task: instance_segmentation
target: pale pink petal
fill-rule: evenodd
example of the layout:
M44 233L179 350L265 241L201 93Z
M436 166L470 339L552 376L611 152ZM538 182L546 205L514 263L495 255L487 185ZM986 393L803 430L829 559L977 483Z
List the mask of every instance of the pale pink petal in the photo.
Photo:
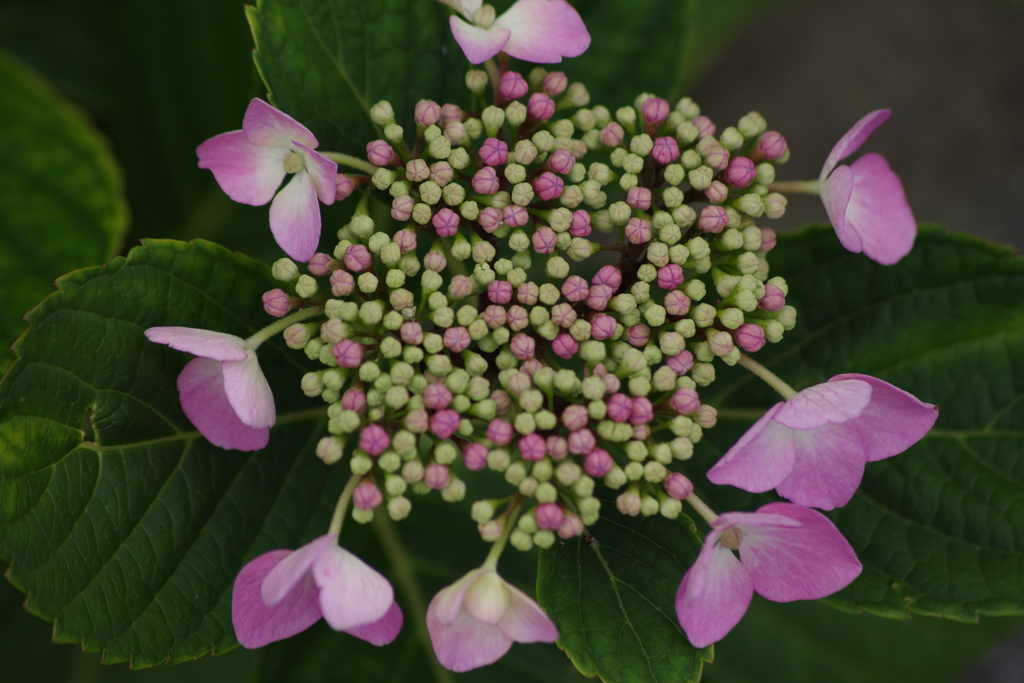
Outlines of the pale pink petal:
M770 409L753 425L744 434L707 473L708 479L718 485L732 485L747 491L758 493L774 488L789 475L793 468L796 455L792 437L793 431L775 422L772 418L786 404L778 403Z
M262 598L261 587L267 575L285 558L293 554L290 550L280 549L263 554L246 564L236 578L232 593L232 621L238 642L248 649L261 647L269 643L287 638L308 628L321 618L318 603L319 590L308 573L293 584L286 598L273 607L268 607Z
M144 333L149 340L155 343L165 344L177 350L220 361L237 361L246 359L245 341L234 335L202 329L172 326L173 327L155 327L147 329Z
M313 563L323 555L328 547L335 541L336 535L328 534L319 537L283 557L276 566L267 575L261 586L261 593L263 601L267 606L272 607L284 599L287 594L307 576L312 576L311 569Z
M269 428L254 428L244 424L238 417L225 392L221 361L205 358L197 358L187 363L177 378L180 402L184 413L203 436L212 444L222 448L249 451L261 450L269 442Z
M823 180L839 162L857 150L877 128L889 118L892 110L886 109L871 112L860 119L836 144L831 151L822 169L820 177Z
M522 591L506 582L510 595L510 601L504 616L498 625L504 634L516 642L525 643L541 642L552 643L558 639L559 633L553 622L535 601Z
M440 590L431 601L431 607L434 611L435 618L443 624L453 623L458 617L459 613L463 611L463 604L466 593L485 570L479 568L469 572L454 583Z
M863 244L863 251L869 258L883 265L895 264L912 249L917 231L916 223L906 198L899 177L890 168L886 160L878 154L870 153L858 159L851 166L854 176L853 192L846 213L846 225L858 234Z
M337 189L337 182L338 166L336 162L295 140L296 147L300 150L304 160L305 172L309 174L319 199L324 205L330 205L335 201Z
M474 619L488 625L498 625L508 609L511 598L508 584L493 570L483 570L464 595L463 608Z
M475 13L483 5L483 0L438 0L451 7L462 14L468 21L472 21Z
M255 146L246 141L244 131L232 131L208 139L197 147L196 152L199 158L198 167L211 170L221 189L234 201L255 206L263 205L271 200L285 175L283 160L289 150L283 148Z
M717 543L718 532L712 531L707 537L697 560L684 576L677 592L675 603L677 618L687 637L695 647L705 647L723 638L741 619L748 607L753 593L753 582L748 572L730 550Z
M851 499L862 479L866 460L866 449L857 429L848 425L830 425L814 430L791 430L795 457L790 474L776 486L777 493L799 505L827 510L843 506Z
M780 514L763 513L759 512L728 512L720 515L709 524L712 528L721 532L729 528L744 525L782 527L801 527L801 522L788 516Z
M812 386L802 390L788 400L785 404L774 416L774 421L792 429L803 430L814 429L830 424L842 424L855 419L861 414L871 400L872 390L868 383L854 379L832 381Z
M223 362L224 390L230 403L239 419L249 427L260 428L273 426L276 420L276 410L272 392L260 367L254 351L248 350L246 360Z
M403 614L397 603L393 602L386 614L376 622L346 629L345 632L377 646L387 645L395 639L400 631L404 622Z
M487 625L475 620L464 610L459 609L453 621L441 621L438 617L437 601L441 594L440 591L429 604L426 616L426 623L435 654L442 665L452 671L463 672L493 663L506 654L511 647L513 640L505 635L499 627Z
M743 533L739 548L741 562L753 579L754 590L767 599L777 602L823 598L845 587L861 573L862 566L851 546L831 521L819 512L787 503L771 503L759 509L756 515L765 514L787 517L800 524L798 528L756 524L742 524L738 527Z
M861 374L848 373L831 378L829 382L856 379L866 382L872 386L872 398L856 425L866 449L866 460L876 461L901 453L922 438L933 426L938 416L938 408L934 405L923 402L907 392L879 379Z
M313 576L320 589L320 607L326 621L335 630L344 631L376 622L386 615L394 602L392 585L379 573L349 551L336 545L327 548L323 554L313 565Z
M305 172L298 172L276 195L270 209L270 226L276 242L292 259L303 262L309 261L316 252L319 242L321 227L321 219L316 190L309 174Z
M852 196L854 184L854 175L852 169L848 166L840 166L825 180L821 181L819 192L828 216L839 239L844 248L853 253L861 253L863 245L859 234L847 223L846 214Z
M503 49L509 56L535 63L559 63L563 57L575 57L581 55L589 46L591 38L578 12L566 0L520 0L496 19L490 30L507 29L512 33Z
M250 102L243 119L243 130L247 140L251 145L291 149L293 141L297 141L310 148L316 148L319 142L308 129L293 118L260 99L255 98Z
M498 54L510 40L511 32L507 29L484 29L470 24L456 16L451 16L449 20L451 29L456 42L460 45L469 61L474 64L479 64Z

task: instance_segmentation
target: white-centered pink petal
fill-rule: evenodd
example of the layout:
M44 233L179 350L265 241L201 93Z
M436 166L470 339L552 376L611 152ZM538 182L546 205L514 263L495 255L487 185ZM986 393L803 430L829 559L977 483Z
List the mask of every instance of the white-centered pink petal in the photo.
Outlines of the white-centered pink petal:
M871 112L860 119L834 146L824 164L819 179L825 179L840 161L856 151L878 127L890 117L891 109L882 109Z
M472 21L476 11L482 8L483 0L437 0L459 12L465 17L467 21Z
M474 619L464 610L459 610L454 621L445 623L438 620L433 600L427 610L426 622L434 651L439 661L445 668L457 672L464 672L494 663L508 652L513 642L499 627L487 625Z
M778 403L770 409L753 425L743 435L707 473L708 479L718 485L732 485L747 491L760 493L774 488L787 477L792 470L796 454L792 438L792 431L774 421L773 417L784 407L785 403Z
M320 619L321 615L318 603L319 590L308 572L297 581L292 583L286 598L270 608L263 600L261 587L269 573L278 566L281 561L294 553L285 549L277 549L259 556L246 564L236 578L232 592L232 621L238 642L248 649L261 647L270 643L287 638L304 630Z
M510 595L510 600L507 610L498 625L502 632L515 642L526 643L540 642L551 643L555 642L559 636L556 626L541 607L531 598L521 590L505 582Z
M510 36L503 50L510 56L534 63L558 63L565 57L575 57L580 55L589 47L591 38L578 12L566 0L519 0L497 18L491 27L492 31L496 29L506 29L510 31Z
M336 199L338 164L327 157L295 140L295 145L303 157L305 168L305 172L309 174L320 202L326 205L332 205Z
M177 379L180 403L185 414L200 433L211 443L222 448L249 451L261 450L269 442L269 427L255 428L242 423L225 393L221 361L199 357L186 364Z
M842 424L860 416L870 401L872 392L871 385L855 378L839 381L831 381L809 387L799 392L788 400L772 419L790 429L802 430L815 429L830 424Z
M394 594L391 584L378 572L352 553L336 545L330 545L313 565L313 576L320 589L320 607L326 621L335 630L344 631L376 622L386 615L394 602Z
M270 207L270 226L276 241L289 257L297 261L308 262L317 251L321 230L321 218L316 190L312 179L308 173L304 171L293 175L292 179L277 193Z
M273 426L276 421L276 410L272 391L259 365L255 352L248 349L246 359L239 361L228 361L223 363L224 387L228 399L240 420L248 426L258 428Z
M830 221L843 247L852 253L861 253L863 246L859 233L846 223L846 212L852 196L854 184L854 174L850 166L840 166L826 179L821 181L819 192Z
M867 375L851 373L832 377L829 382L855 379L866 382L872 386L872 399L862 415L857 429L865 446L867 461L876 461L901 453L918 441L931 429L938 417L938 406L922 402L912 395L887 382Z
M456 41L463 50L468 60L473 64L480 64L495 56L505 47L511 36L511 32L507 29L497 28L486 29L470 24L456 16L451 16L449 20L450 26Z
M705 647L723 638L740 620L747 610L753 594L753 582L748 572L730 550L718 543L719 533L713 530L705 539L705 544L693 566L685 574L677 592L675 603L677 618L687 637L695 647Z
M897 262L911 250L915 241L917 229L915 220L906 198L900 179L890 168L886 160L878 154L870 153L860 158L851 165L854 178L851 198L846 210L845 219L849 229L857 233L863 245L863 252L871 259L884 265L890 265Z
M223 191L236 202L257 206L265 204L272 199L285 175L283 160L289 149L278 147L254 146L247 141L243 131L231 131L206 140L195 149L199 158L198 167L212 171L216 180Z
M799 505L828 510L843 506L851 499L862 479L866 460L865 446L855 426L847 425L830 425L814 430L792 430L792 435L795 453L794 463L789 475L775 487L778 494Z
M310 148L316 148L319 142L308 129L289 115L275 108L263 100L255 98L250 102L243 119L243 130L247 140L251 145L290 149L293 141L297 141Z
M155 343L165 344L174 349L202 357L222 361L234 361L245 360L247 356L244 340L236 336L220 332L201 329L176 326L154 327L147 329L144 333L149 340Z
M261 586L261 594L264 602L268 607L272 607L279 603L307 575L311 576L311 568L314 562L320 558L337 537L333 534L327 534L319 537L294 551L289 551L267 575Z

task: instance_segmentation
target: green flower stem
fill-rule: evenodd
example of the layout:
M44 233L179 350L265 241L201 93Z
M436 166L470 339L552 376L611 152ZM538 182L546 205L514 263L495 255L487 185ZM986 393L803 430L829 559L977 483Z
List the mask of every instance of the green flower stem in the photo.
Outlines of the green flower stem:
M407 606L410 610L416 633L422 644L434 674L434 678L441 683L455 683L451 673L441 666L433 650L429 634L426 628L426 603L413 569L413 561L401 540L390 517L386 514L374 514L373 525L393 571L396 582L404 594Z
M257 332L246 340L246 348L254 350L270 338L295 323L323 312L323 306L313 306L301 309L287 316L276 321Z
M377 167L367 161L346 154L334 152L326 152L319 152L324 156L342 165L362 171L372 176L376 171Z
M348 505L355 488L362 478L363 475L353 474L348 481L339 498L328 530L328 534L340 535Z
M499 97L499 88L501 73L497 64L493 58L486 61L484 65L489 77L489 78L496 101Z
M749 370L756 375L779 393L786 401L798 393L772 372L746 355L741 355L738 364Z
M817 195L820 193L820 180L814 180L812 181L783 181L770 183L768 186L769 191L780 192L797 193Z
M453 275L462 275L470 277L469 271L466 267L462 260L455 259L452 255L451 248L451 244L449 238L445 237L438 237L443 248L446 258L447 266Z
M518 518L520 509L525 499L521 494L517 494L513 499L509 507L502 516L506 518L503 524L502 535L493 545L481 567L485 569L495 570L497 566L498 561Z
M686 499L702 518L710 524L719 516L693 492Z

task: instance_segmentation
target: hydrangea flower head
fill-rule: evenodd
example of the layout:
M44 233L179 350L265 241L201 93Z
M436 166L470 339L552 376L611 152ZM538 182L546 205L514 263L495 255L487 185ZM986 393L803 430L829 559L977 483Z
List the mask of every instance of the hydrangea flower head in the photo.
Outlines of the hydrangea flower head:
M457 10L466 20L454 15L450 19L450 25L455 38L471 63L479 65L502 51L513 57L535 63L559 63L563 57L576 57L583 53L590 44L590 37L580 16L566 0L519 0L502 15L495 17L492 6L482 4L482 0L440 0Z

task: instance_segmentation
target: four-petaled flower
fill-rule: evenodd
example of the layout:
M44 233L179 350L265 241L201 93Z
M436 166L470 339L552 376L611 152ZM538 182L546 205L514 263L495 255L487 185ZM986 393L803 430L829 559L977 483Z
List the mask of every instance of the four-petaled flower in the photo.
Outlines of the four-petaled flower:
M900 179L890 168L885 158L876 153L866 154L849 166L837 166L838 162L855 152L867 139L875 129L889 118L891 111L885 109L871 112L856 123L834 146L821 171L819 192L839 240L847 250L857 253L861 252L877 262L886 265L894 264L909 252L913 245L916 234L916 223L906 199Z
M580 56L590 44L590 36L580 16L566 0L519 0L500 16L496 17L492 6L482 4L482 0L438 0L452 7L466 18L450 16L450 24L454 37L472 64L479 64L493 57L502 51L513 57L535 63L559 63L563 57Z
M775 488L779 494L799 505L828 509L845 505L852 497L862 478L866 462L884 459L902 452L922 438L933 425L938 415L937 408L886 382L864 374L840 374L823 383L806 388L785 402L780 402L767 411L706 474L714 484L729 484L751 492L762 492Z
M333 629L345 632L379 646L392 642L403 625L403 614L394 599L392 586L384 577L356 556L338 545L334 534L326 534L296 550L278 549L262 554L245 565L236 578L232 595L232 620L238 640L245 648L256 648L294 635L308 628L323 617Z
M217 135L198 146L199 167L211 170L219 185L230 198L237 202L258 206L273 200L270 209L270 228L279 246L293 259L306 262L316 253L321 229L321 218L317 200L328 205L335 201L337 186L337 164L316 151L319 142L308 129L291 117L259 99L252 99L243 118L243 129ZM293 174L292 179L278 192L281 183L287 174Z
M553 623L535 601L500 577L495 570L482 567L471 571L456 582L438 592L431 601L427 611L426 620L434 650L441 664L450 670L462 672L493 663L502 657L511 647L512 643L555 642L558 637L558 631Z
M753 592L775 602L820 599L845 587L860 574L862 567L850 545L830 520L819 512L788 503L769 503L753 513L733 512L720 515L711 524L712 528L696 561L683 578L676 595L676 612L681 626L694 646L705 647L723 638L740 620L749 606ZM732 553L739 550L739 559Z
M204 437L213 444L222 448L252 451L264 448L269 441L269 428L275 423L276 413L273 395L260 367L254 350L247 347L246 341L231 334L185 327L154 327L146 330L145 335L151 341L199 356L185 365L177 379L180 401L184 413Z

